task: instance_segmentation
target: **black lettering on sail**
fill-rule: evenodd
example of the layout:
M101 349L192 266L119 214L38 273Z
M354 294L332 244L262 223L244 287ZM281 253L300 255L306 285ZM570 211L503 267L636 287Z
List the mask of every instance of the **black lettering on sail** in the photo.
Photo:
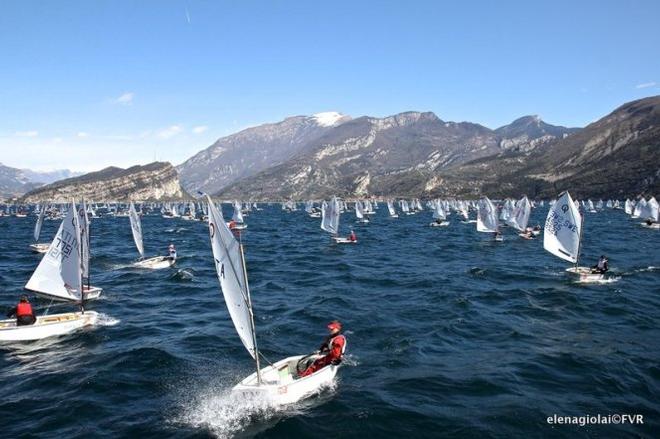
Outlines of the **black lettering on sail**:
M222 265L221 263L221 269L220 274L224 280L225 276L224 267L224 262Z

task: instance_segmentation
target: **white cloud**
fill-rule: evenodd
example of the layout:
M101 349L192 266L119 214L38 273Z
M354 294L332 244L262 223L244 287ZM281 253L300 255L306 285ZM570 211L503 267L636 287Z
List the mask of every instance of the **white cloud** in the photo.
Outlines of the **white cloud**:
M181 133L183 130L182 126L178 125L172 125L170 126L159 131L158 130L157 136L161 139L169 139Z
M132 92L125 92L117 98L113 100L114 103L124 105L131 105L133 101L134 97L134 93Z
M650 82L638 84L634 87L637 89L642 89L652 87L656 85L656 82L652 82L654 81Z
M90 135L86 132L81 131L77 133L77 137L80 138L86 138Z
M39 135L38 131L34 130L30 130L28 131L19 131L15 132L15 136L18 137L36 137Z
M192 129L192 132L195 134L199 134L203 133L208 130L208 126L202 125L204 126L197 126Z

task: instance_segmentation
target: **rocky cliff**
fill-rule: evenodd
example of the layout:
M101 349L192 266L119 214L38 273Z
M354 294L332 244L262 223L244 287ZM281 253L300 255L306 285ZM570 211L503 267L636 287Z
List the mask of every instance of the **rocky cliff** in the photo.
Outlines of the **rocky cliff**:
M38 202L42 201L55 202L66 202L74 198L78 199L83 198L93 201L163 200L181 198L186 194L182 189L176 169L168 162L155 162L144 166L135 166L125 169L110 167L80 176L59 181L36 189L24 195L23 202Z
M218 140L212 145L192 157L177 167L184 187L191 194L199 190L210 193L214 193L240 179L252 176L265 169L279 164L289 159L328 131L350 119L350 117L334 112L329 112L306 116L290 117L278 123L266 124L246 129Z
M406 112L383 118L363 117L351 120L333 128L306 145L290 159L254 175L237 181L219 192L219 197L260 199L307 198L321 198L335 194L345 196L383 195L387 196L416 194L433 189L433 182L427 187L425 180L442 171L480 158L492 156L507 150L532 150L545 143L570 134L576 130L546 124L535 117L536 124L508 128L503 126L499 132L477 124L465 122L445 122L431 112Z

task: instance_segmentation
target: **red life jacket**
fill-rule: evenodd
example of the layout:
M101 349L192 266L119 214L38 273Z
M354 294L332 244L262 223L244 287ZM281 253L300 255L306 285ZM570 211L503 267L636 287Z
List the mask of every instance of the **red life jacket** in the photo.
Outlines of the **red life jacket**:
M28 316L32 316L33 314L32 308L30 304L30 303L21 302L17 304L16 311L16 315L17 317Z
M344 335L340 334L331 339L329 343L328 343L330 350L329 356L333 359L341 359L345 351L346 347L346 339Z

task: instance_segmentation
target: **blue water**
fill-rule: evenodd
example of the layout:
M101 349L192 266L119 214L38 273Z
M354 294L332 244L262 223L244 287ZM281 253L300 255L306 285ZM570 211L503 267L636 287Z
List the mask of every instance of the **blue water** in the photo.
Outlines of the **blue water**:
M87 438L92 437L392 437L658 437L660 408L660 232L643 229L620 210L586 214L583 259L592 264L602 252L609 256L615 282L599 285L578 285L564 275L565 263L542 250L542 240L524 241L507 229L504 243L495 243L452 215L449 228L429 228L430 212L390 220L382 207L369 225L354 226L360 242L356 245L333 246L319 224L301 211L287 214L274 206L246 217L250 228L243 234L260 347L270 360L315 350L325 334L325 324L334 318L343 321L348 340L348 356L334 386L312 400L282 410L230 402L227 392L243 377L252 372L252 362L235 333L224 304L214 270L206 224L144 216L146 255L165 254L168 243L175 243L180 258L175 269L146 272L129 267L136 256L127 217L92 220L92 283L104 288L105 297L89 306L104 315L100 327L60 338L0 347L0 430L3 438L32 433L39 437ZM0 306L12 307L40 258L27 250L35 219L0 218ZM549 426L545 419L554 414L572 416L618 413L644 414L645 425ZM59 223L46 221L41 236L51 239ZM534 210L531 223L543 223L547 209ZM341 231L347 234L353 220L347 213L342 218Z

